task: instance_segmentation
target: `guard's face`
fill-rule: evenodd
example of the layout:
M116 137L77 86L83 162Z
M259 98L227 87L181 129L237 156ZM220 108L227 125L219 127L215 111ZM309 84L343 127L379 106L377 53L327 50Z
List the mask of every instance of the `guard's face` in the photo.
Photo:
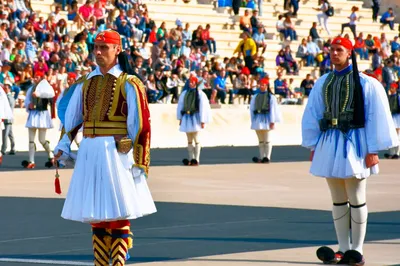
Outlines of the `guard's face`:
M104 43L98 42L100 43L95 43L94 48L94 52L96 59L97 64L101 67L106 67L112 64L116 59L118 55L121 51L120 45Z
M333 65L344 65L351 55L351 50L346 49L346 48L341 45L337 44L332 44L330 52L330 57Z
M260 83L260 90L263 92L267 90L268 85L265 83Z

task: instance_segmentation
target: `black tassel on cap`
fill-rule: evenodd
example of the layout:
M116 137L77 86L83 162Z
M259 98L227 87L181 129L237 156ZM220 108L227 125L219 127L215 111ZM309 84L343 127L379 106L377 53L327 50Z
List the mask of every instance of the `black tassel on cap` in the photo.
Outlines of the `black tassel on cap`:
M359 73L356 58L356 54L353 49L351 55L353 70L353 77L355 86L354 91L354 108L353 119L353 123L355 126L364 127L365 123L365 118L364 99L364 95L362 85L361 85Z

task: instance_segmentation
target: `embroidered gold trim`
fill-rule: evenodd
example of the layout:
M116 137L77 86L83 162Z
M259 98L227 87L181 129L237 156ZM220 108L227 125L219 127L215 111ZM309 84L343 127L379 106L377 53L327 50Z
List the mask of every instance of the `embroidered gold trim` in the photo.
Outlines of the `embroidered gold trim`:
M83 133L84 136L90 136L94 135L99 136L106 136L123 135L127 135L128 133L127 129L117 128L99 128L95 127L97 128L84 128Z
M87 121L85 122L84 123L84 127L90 127L107 128L127 128L127 124L125 122L101 121Z
M122 73L118 79L116 79L116 83L115 88L112 95L113 99L110 103L110 107L108 113L108 119L111 121L126 121L126 119L127 113L123 116L117 116L115 115L118 108L123 108L124 104L123 100L121 106L117 105L120 101L119 97L121 97L122 96L125 101L126 99L126 95L125 86L127 75L126 73ZM124 114L124 111L120 113Z

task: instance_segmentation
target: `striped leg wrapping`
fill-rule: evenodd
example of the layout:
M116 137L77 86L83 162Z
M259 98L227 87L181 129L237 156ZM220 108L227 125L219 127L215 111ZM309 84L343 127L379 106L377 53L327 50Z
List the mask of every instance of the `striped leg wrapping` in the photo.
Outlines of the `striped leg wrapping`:
M93 246L94 256L94 265L97 266L109 266L110 255L111 243L111 230L106 229L102 228L93 228L92 242Z
M114 266L120 266L125 265L125 262L127 258L128 249L131 247L131 234L128 226L126 229L113 229L112 232L111 252L112 264Z

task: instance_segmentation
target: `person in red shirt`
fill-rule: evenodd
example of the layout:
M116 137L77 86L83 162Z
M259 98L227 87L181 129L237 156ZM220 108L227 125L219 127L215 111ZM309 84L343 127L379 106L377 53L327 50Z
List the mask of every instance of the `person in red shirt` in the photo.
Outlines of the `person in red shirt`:
M209 50L211 54L216 54L216 43L214 39L215 38L210 37L210 24L207 24L205 29L202 32L202 40L203 40L205 44L207 44Z
M355 38L354 51L359 55L361 60L369 60L368 52L366 48L364 39L363 38L363 33L359 33L358 37Z
M96 18L94 15L94 8L91 0L87 0L84 5L79 8L78 12L81 16L85 22L92 22L94 27L96 24Z

